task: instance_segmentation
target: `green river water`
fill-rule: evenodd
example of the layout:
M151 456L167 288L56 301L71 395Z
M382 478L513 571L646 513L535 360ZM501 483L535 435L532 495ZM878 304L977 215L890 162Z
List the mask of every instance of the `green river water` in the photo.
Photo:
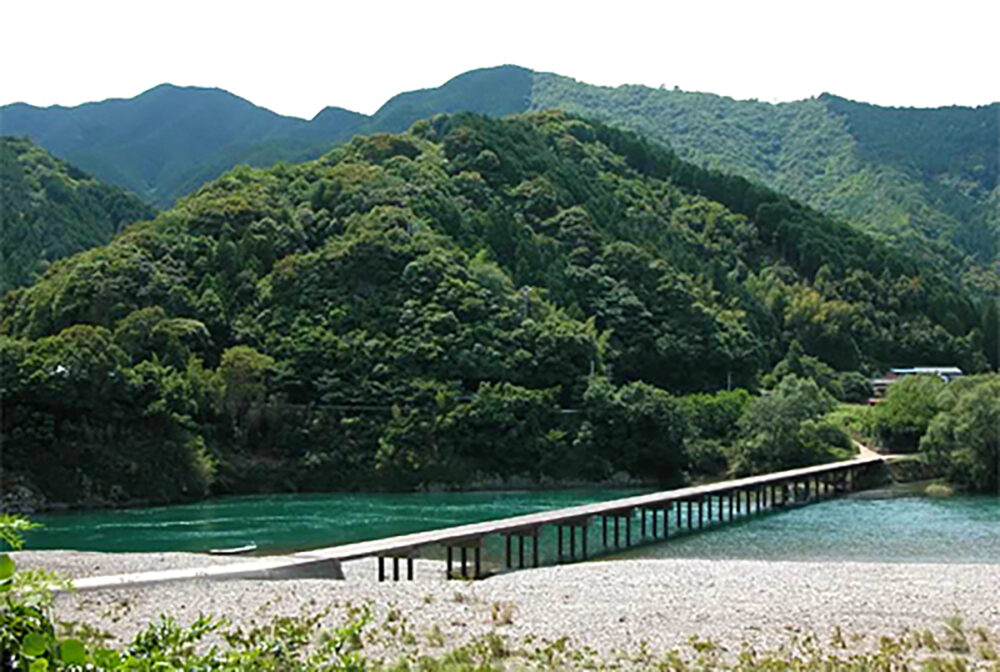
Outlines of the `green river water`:
M26 536L27 549L65 549L128 552L190 551L201 552L214 548L229 548L255 543L262 553L277 553L316 548L490 520L630 496L643 491L611 488L504 492L282 494L215 498L191 504L143 508L90 510L32 516L44 526Z
M638 490L582 489L545 492L496 492L412 494L341 494L273 495L219 498L193 504L132 509L82 511L34 516L44 527L27 535L27 548L114 551L204 551L256 543L261 553L277 553L334 545L636 495ZM647 543L621 554L625 557L748 558L787 560L1000 563L1000 497L955 497L940 499L882 493L864 493L807 506L709 527L701 533L679 534L673 514L669 521L671 538L665 542ZM552 561L555 551L555 531L547 528L540 543L542 562ZM596 520L588 531L589 553L602 552L602 529ZM504 553L501 539L487 540L485 561L495 565ZM634 543L642 541L638 515L631 526Z

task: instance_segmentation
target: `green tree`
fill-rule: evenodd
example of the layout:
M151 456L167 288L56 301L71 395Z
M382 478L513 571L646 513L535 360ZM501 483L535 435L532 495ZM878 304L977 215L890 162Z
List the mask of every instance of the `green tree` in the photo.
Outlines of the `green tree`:
M998 473L1000 469L1000 377L993 375L976 380L953 384L957 389L940 395L941 409L934 417L920 443L920 450L933 462L944 466L951 480L959 487L968 490L991 493L1000 492Z
M232 346L223 352L219 367L219 375L223 384L223 396L225 407L230 417L235 440L240 445L246 445L251 431L258 428L262 418L262 408L266 400L268 377L274 370L275 360L270 356L263 354L248 346Z
M909 452L917 450L920 441L931 421L940 409L939 397L946 384L936 376L906 376L889 387L884 401L877 406L874 412L875 430L882 445L891 450Z
M798 340L793 340L788 349L783 359L777 363L771 372L762 377L761 384L766 388L775 388L787 377L793 375L802 379L808 378L814 381L822 388L838 399L842 399L844 393L841 385L833 369L827 364L818 358L807 355Z
M585 426L577 440L577 449L583 451L581 458L605 465L609 471L621 471L645 478L670 483L682 479L681 471L688 463L685 442L689 431L687 419L678 400L665 391L641 382L630 383L618 388L602 377L596 375L590 379L584 398Z
M831 396L812 379L802 379L791 373L783 379L778 388L768 395L756 398L749 405L738 423L740 439L734 446L730 467L734 474L762 473L803 466L833 459L830 447L842 447L847 440L841 429L839 434L817 425L817 420L833 409L835 404Z

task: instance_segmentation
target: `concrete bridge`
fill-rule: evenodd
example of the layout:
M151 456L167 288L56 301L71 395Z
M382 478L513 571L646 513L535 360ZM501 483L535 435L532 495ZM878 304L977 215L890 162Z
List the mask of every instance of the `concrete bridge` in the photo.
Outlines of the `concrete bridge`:
M406 579L414 578L414 559L429 547L445 547L447 577L479 578L483 576L482 551L484 538L498 536L504 540L504 569L536 567L540 564L540 531L547 526L556 526L556 562L573 561L631 545L669 536L668 516L673 516L675 532L699 530L709 524L730 522L769 511L816 502L864 487L870 474L884 463L880 456L868 453L851 460L666 491L591 504L308 551L285 556L194 569L172 570L87 578L73 582L77 590L133 586L194 579L240 579L343 578L339 563L367 557L378 557L379 580L388 579L387 562L391 562L391 579L401 580L401 563L406 562ZM599 521L600 540L588 538L593 522ZM632 526L638 525L638 541Z

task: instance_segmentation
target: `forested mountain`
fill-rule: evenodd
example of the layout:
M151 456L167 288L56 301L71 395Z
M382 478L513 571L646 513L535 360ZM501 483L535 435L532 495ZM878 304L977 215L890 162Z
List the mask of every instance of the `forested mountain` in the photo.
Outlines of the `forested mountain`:
M680 157L704 166L744 176L881 235L944 270L970 270L968 281L994 293L1000 289L995 272L984 277L978 270L983 267L994 268L1000 248L1000 103L978 108L955 107L935 109L884 108L824 94L815 99L779 104L735 100L717 95L637 86L597 87L550 73L532 72L513 65L467 73L442 87L396 97L410 101L408 121L435 113L471 109L494 117L527 110L561 109L634 131L672 147ZM406 115L394 127L371 130L404 130Z
M741 406L698 397L696 414L674 394L753 385L792 345L794 371L809 353L844 371L898 364L955 363L970 371L984 368L981 310L954 280L870 236L745 179L702 169L634 135L555 111L497 120L465 114L417 122L408 134L359 137L315 162L267 169L237 168L151 221L131 226L110 243L53 264L38 283L3 296L0 346L6 474L56 500L168 498L214 491L289 488L409 487L422 483L467 483L477 476L602 477L618 472L676 480L691 467L690 441L709 435L727 441ZM810 424L804 445L822 445L824 434ZM785 383L789 400L805 397ZM765 456L776 449L762 439Z
M399 94L370 117L337 108L327 108L310 121L279 116L221 90L160 86L130 100L114 100L68 108L34 108L23 104L0 107L0 121L5 133L29 135L47 149L106 180L127 188L162 208L237 164L262 165L315 158L357 133L402 132L415 120L443 113L470 111L497 117L529 110L562 109L635 131L673 148L681 157L707 167L735 173L792 196L816 208L885 235L914 254L944 269L972 270L968 280L996 293L1000 288L996 274L977 273L996 261L1000 243L1000 192L997 185L1000 104L978 108L902 109L865 105L827 94L812 99L780 104L736 100L716 95L636 86L600 87L512 65L467 72L436 88Z
M73 166L54 157L26 139L0 136L0 293L14 287L27 284L51 261L105 243L126 225L142 219L151 219L156 212L136 197L115 186L100 182Z
M345 138L347 129L357 125L365 116L333 107L323 111L312 122L278 115L223 90L163 84L130 99L114 99L72 107L52 106L44 109L21 103L0 107L0 131L8 135L26 135L44 148L107 181L125 187L151 203L163 207L237 164L258 160L269 163L293 157L297 153L334 138Z
M976 108L905 109L868 105L825 94L813 99L779 104L736 100L716 95L632 86L612 88L592 86L553 74L534 73L532 95L532 109L556 107L631 129L670 146L683 158L728 172L737 173L790 195L814 207L883 234L912 252L942 266L990 265L996 260L1000 241L1000 194L997 181L1000 141L1000 104Z
M29 136L39 145L108 181L127 188L158 207L169 207L175 200L239 164L270 166L277 162L313 159L357 133L405 131L413 121L439 113L468 111L499 116L524 111L529 105L532 72L521 68L497 68L466 73L437 88L400 94L390 100L371 117L335 107L327 107L310 120L278 115L223 90L162 84L131 99L115 99L76 106L40 108L21 103L0 107L0 129L4 134Z
M528 69L509 65L492 68L480 69L461 74L439 87L403 93L392 98L375 113L366 127L366 132L404 132L416 120L432 117L437 114L467 111L494 117L500 117L525 111L530 107L533 73Z

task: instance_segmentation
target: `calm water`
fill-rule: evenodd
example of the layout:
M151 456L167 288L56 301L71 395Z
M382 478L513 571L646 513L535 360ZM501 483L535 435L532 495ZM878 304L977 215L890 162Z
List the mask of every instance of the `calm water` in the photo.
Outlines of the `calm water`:
M223 498L187 505L138 509L87 511L36 516L45 527L28 535L27 548L117 551L201 551L256 542L261 552L281 552L340 544L636 495L636 490L584 489L551 492L273 495ZM862 494L730 523L709 525L703 533L685 533L677 528L674 512L669 517L670 538L667 542L647 543L620 555L624 557L745 558L796 560L1000 563L1000 497L955 497L943 499L880 496L877 492ZM588 548L591 556L603 551L603 528L596 519L588 530ZM502 538L487 538L484 560L487 564L499 564L504 552ZM555 529L545 528L540 545L542 562L551 561L556 552ZM641 526L637 515L630 526L634 543L641 542ZM613 552L613 527L609 527L609 550ZM619 528L624 547L625 523Z
M708 533L680 536L673 540L630 551L625 557L764 559L789 560L839 561L1000 563L1000 497L978 497L960 496L940 499L911 496L902 497L874 496L869 492L854 496L825 502L718 527Z

